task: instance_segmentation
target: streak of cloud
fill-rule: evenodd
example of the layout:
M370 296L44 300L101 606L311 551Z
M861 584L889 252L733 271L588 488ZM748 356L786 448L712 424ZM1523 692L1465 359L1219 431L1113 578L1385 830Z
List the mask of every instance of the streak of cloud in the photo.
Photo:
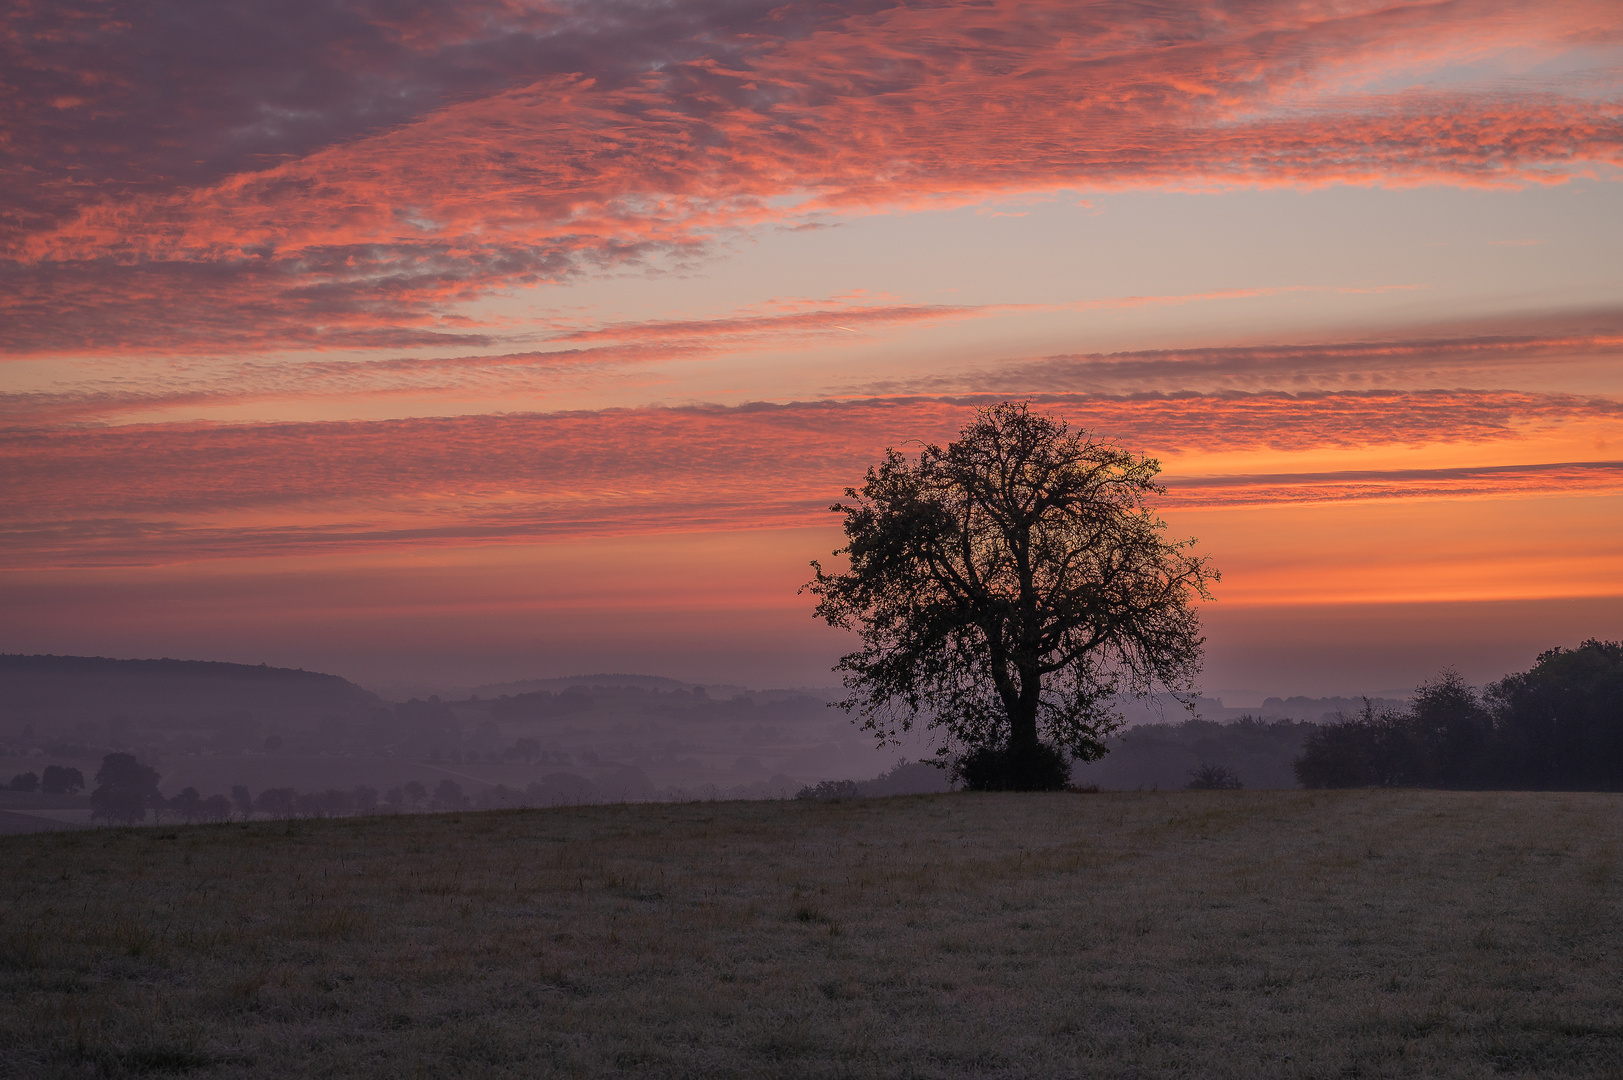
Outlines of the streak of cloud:
M736 355L779 356L797 349L845 345L885 330L1023 313L1040 313L1143 303L1173 304L1267 292L1251 289L1150 297L1101 298L1069 305L951 305L778 301L787 311L749 311L718 318L557 326L542 348L522 352L288 362L257 359L165 358L144 363L124 361L102 379L81 372L71 388L0 393L0 427L16 430L121 420L135 414L190 409L202 414L221 406L280 400L418 401L428 405L449 395L543 395L567 378ZM1333 390L1499 383L1501 374L1518 366L1623 360L1623 310L1598 310L1489 317L1458 326L1373 328L1354 340L1255 344L1009 359L945 372L834 389L830 396L859 398L949 394L1024 395Z
M1331 388L1491 379L1494 372L1518 365L1623 359L1623 311L1572 312L1563 326L1560 316L1543 315L1520 320L1502 318L1428 334L1392 332L1364 339L1057 355L1030 359L1014 359L957 372L870 383L858 388L867 393L1001 392L1006 393L1108 392L1126 389Z
M827 524L826 506L886 448L951 439L985 398L892 399L319 423L136 425L107 429L19 431L1 435L0 534L14 565L182 561L196 558L422 545L542 541L559 536ZM1212 452L1516 442L1531 431L1623 419L1623 402L1502 390L1285 394L1051 396L1036 403L1116 440L1156 452ZM1449 496L1617 489L1620 466L1610 461L1477 469L1173 478L1173 505Z
M1403 498L1464 498L1577 494L1594 495L1623 493L1623 461L1595 461L1430 469L1329 471L1312 473L1266 474L1178 478L1169 482L1167 506L1181 509L1290 503L1294 505Z

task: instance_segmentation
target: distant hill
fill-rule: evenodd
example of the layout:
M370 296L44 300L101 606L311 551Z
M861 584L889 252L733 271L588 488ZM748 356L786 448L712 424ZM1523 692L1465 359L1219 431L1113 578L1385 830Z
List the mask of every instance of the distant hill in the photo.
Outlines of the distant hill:
M1407 707L1409 702L1407 697L1372 696L1365 697L1333 697L1311 698L1297 695L1289 698L1268 697L1258 709L1243 710L1265 719L1288 718L1313 721L1329 719L1337 714L1356 715L1362 712L1366 701L1377 710L1383 709L1400 710Z
M523 680L478 686L473 692L483 699L545 691L558 692L574 687L589 688L593 686L616 687L633 686L643 688L657 688L662 690L689 689L700 684L665 677L618 673L601 673L591 675Z
M324 718L359 719L381 703L375 695L335 675L292 669L190 660L124 660L96 657L0 654L0 732L18 733L30 727L39 738L66 738L78 731L129 722L148 728L312 724Z

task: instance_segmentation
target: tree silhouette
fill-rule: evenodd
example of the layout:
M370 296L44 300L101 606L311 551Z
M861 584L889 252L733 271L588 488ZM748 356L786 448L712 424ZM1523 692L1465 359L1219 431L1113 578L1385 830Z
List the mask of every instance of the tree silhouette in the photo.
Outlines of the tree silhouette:
M172 812L177 814L188 824L194 823L202 817L204 812L203 807L204 799L195 787L187 786L168 803L168 809Z
M1378 709L1366 697L1362 711L1354 717L1338 713L1305 740L1301 754L1292 764L1299 781L1307 788L1391 787L1422 782L1420 745L1410 713Z
M1484 788L1623 790L1623 643L1591 639L1572 649L1557 648L1541 653L1531 670L1506 676L1479 695L1451 670L1419 688L1409 708L1402 712L1377 711L1367 702L1361 716L1339 716L1309 737L1293 767L1306 787L1409 786Z
M1590 639L1573 649L1554 648L1540 654L1530 671L1507 676L1488 688L1487 698L1495 718L1493 770L1501 783L1533 788L1623 790L1623 642Z
M1445 669L1436 680L1418 687L1410 708L1410 723L1416 760L1411 771L1426 782L1445 787L1471 786L1481 781L1485 767L1483 752L1492 733L1492 718L1473 688L1455 671Z
M203 800L202 813L205 820L215 823L220 823L228 820L232 811L232 801L224 795L214 794Z
M296 792L292 787L264 789L255 799L254 808L268 817L275 819L289 819L293 817L296 806Z
M127 753L111 753L106 755L95 777L97 786L91 796L93 818L132 824L145 818L147 808L154 798L161 799L158 790L158 773L154 768L141 764L134 756Z
M804 587L818 599L816 614L830 624L859 632L863 646L838 662L852 695L841 703L883 742L923 721L944 736L938 760L957 750L955 769L968 787L1030 789L1062 787L1068 778L1067 756L1092 761L1106 752L1105 738L1121 724L1112 702L1118 695L1189 691L1199 670L1203 640L1192 604L1218 576L1205 559L1189 553L1194 541L1170 542L1148 502L1157 493L1158 462L1097 441L1019 402L988 407L945 449L927 444L915 461L892 449L833 510L843 514L849 571L831 574L814 561L815 578Z
M42 791L47 794L57 794L72 795L83 789L85 785L84 776L78 768L51 765L44 768L42 779Z

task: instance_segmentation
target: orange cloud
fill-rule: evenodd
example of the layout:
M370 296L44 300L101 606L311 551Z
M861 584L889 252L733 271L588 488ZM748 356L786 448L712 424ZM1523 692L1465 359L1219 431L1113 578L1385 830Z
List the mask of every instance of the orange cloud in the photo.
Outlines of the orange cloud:
M2 538L15 566L91 562L162 562L219 556L530 541L556 537L827 523L826 506L887 447L951 439L983 398L894 398L790 404L483 416L368 422L152 425L0 433ZM1222 452L1513 443L1529 431L1619 419L1623 403L1564 395L1477 391L1109 396L1068 395L1039 399L1040 406L1130 445L1154 452ZM1512 495L1533 490L1615 490L1617 463L1581 462L1570 465L1228 477L1171 477L1173 505Z

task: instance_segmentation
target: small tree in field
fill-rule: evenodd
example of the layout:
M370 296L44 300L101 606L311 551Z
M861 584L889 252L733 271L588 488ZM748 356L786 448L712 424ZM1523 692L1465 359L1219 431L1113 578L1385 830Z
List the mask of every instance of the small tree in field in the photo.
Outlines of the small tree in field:
M162 800L158 787L159 775L154 768L142 764L132 755L125 753L112 753L105 756L95 778L97 786L91 796L93 820L122 821L129 825L144 819L147 810L154 800Z
M1209 598L1208 583L1219 578L1206 559L1189 553L1194 541L1169 541L1148 502L1157 493L1158 462L1102 443L1017 403L989 407L948 447L926 446L915 461L892 449L833 510L845 515L847 572L830 574L814 561L815 577L806 587L818 600L816 614L830 624L859 632L863 646L839 661L852 696L840 704L885 742L912 728L921 716L945 737L937 755L957 751L955 770L969 788L1050 790L1066 784L1069 758L1092 761L1105 753L1105 739L1121 722L1111 705L1116 695L1190 691L1199 669L1203 642L1192 600Z

